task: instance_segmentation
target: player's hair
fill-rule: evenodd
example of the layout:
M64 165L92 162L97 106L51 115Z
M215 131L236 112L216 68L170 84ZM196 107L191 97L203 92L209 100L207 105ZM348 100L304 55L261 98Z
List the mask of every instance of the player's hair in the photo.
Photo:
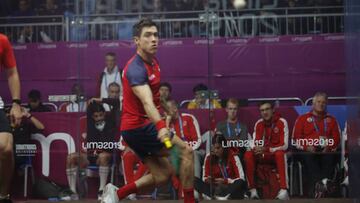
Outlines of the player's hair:
M133 26L133 37L140 37L141 34L144 27L150 27L155 26L158 30L158 28L157 24L150 19L148 18L144 18L142 19Z
M171 87L170 83L166 82L162 82L160 85L160 87L167 87L169 90L169 92L172 92L172 85Z
M320 97L324 97L327 101L328 99L328 97L326 93L324 92L319 92L321 91L317 92L316 92L313 98L314 101L316 99L314 98Z
M113 82L108 85L109 89L111 87L116 87L120 89L120 85L118 83L114 82Z
M91 115L95 113L96 112L105 112L105 110L102 104L96 103L97 102L93 102L91 103L90 103L87 110Z
M223 134L219 131L217 131L213 137L212 140L212 145L218 144L223 148L223 156L222 154L221 160L222 160L226 161L228 157L228 148L224 148L222 147L224 143L225 145L227 141ZM212 165L214 165L218 164L219 158L213 154L211 158L211 159L215 161L212 161Z
M107 56L111 56L115 58L116 56L117 55L113 52L108 52L104 55Z
M195 93L199 91L204 91L208 90L208 87L204 84L200 83L200 84L195 85L193 89L193 93Z
M28 93L28 99L33 100L40 100L41 98L41 94L39 90L33 89Z
M239 103L238 99L234 98L229 98L226 103L226 105L227 107L229 103L235 104L238 108L239 107Z
M265 104L270 104L271 108L274 108L274 102L270 101L261 101L258 105L258 107L260 107Z

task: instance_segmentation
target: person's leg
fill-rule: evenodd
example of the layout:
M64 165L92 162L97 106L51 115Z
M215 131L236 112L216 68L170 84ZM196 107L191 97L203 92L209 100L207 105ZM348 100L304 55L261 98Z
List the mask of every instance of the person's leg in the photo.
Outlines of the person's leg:
M180 152L181 165L180 166L180 176L181 184L183 188L184 198L184 202L186 203L195 202L194 193L194 157L192 148L186 143L176 136L174 136L172 140L172 143L177 146Z
M244 155L244 159L246 171L246 175L248 182L248 188L251 189L255 189L255 181L254 177L255 173L255 168L256 162L254 154L252 151L246 151Z
M288 189L288 179L287 168L287 164L286 155L284 151L276 151L274 154L275 161L277 170L279 175L280 183L280 188L285 190Z
M233 199L242 199L244 198L244 194L246 191L246 181L239 179L240 180L236 180L234 183L230 184L228 188L227 189L227 194L230 194L230 198Z
M169 161L166 157L162 157L150 156L152 157L148 157L144 158L144 162L147 167L148 168L150 173L142 177L134 182L128 184L117 190L117 195L120 200L126 197L130 194L135 193L141 190L141 191L148 190L161 185L166 184L172 173L172 168Z
M97 160L97 164L99 167L99 175L100 179L99 190L97 191L102 191L104 187L106 184L108 177L110 169L110 167L109 167L112 156L112 154L108 152L103 152L101 153L100 153Z
M321 173L319 164L321 164L318 161L317 154L315 153L306 152L301 155L301 158L304 163L306 171L306 176L305 176L308 181L307 186L308 192L308 196L309 198L313 198L314 197L315 187L315 183L321 179Z
M199 178L195 177L194 180L194 188L199 192L208 196L209 197L213 196L212 195L211 188L210 184L208 184L204 182Z
M0 135L0 198L5 197L9 195L11 180L13 175L14 167L13 145L13 138L11 134L7 132L1 132Z
M81 153L75 152L73 153L68 155L66 163L66 173L69 186L72 192L77 193L76 188L76 183L78 171L78 168L85 168L87 167L89 163L87 159L87 157L85 153Z
M338 159L336 154L330 153L327 154L323 153L325 154L320 154L319 157L321 164L321 176L318 178L325 179L323 178L332 179L335 171L336 161Z
M134 179L134 167L136 160L136 156L133 152L129 150L129 151L124 152L122 156L122 165L123 169L124 177L125 184L127 184L135 181L137 179Z

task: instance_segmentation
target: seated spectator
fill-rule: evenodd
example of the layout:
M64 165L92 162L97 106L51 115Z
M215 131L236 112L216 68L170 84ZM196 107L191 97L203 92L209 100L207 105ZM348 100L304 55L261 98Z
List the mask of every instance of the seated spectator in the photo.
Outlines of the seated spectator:
M87 104L86 105L86 100L84 95L84 91L82 85L78 84L74 84L71 89L71 93L72 95L76 95L76 99L66 104L65 108L65 112L86 112ZM60 111L62 111L61 108Z
M110 166L112 157L113 149L119 147L114 143L117 132L116 125L114 119L110 116L106 115L105 110L102 105L92 102L89 106L87 113L87 134L80 153L79 152L75 152L69 155L67 159L66 168L66 172L68 180L68 183L72 192L76 194L76 181L78 169L84 171L88 165L95 165L99 166L99 172L100 182L98 192L99 201L102 194L102 191L107 182L110 170ZM103 146L109 146L108 148L104 148ZM76 195L73 195L75 198L76 200Z
M22 120L19 126L17 126L13 123L11 123L11 132L13 136L13 144L14 148L15 164L16 168L19 168L22 164L26 163L26 159L28 159L31 154L17 154L17 146L25 145L31 143L31 134L41 132L45 128L41 121L38 120L35 116L31 115L29 111L22 107L21 109L22 113ZM10 122L13 119L10 119L10 109L7 109L6 112Z
M308 187L309 197L321 198L325 196L327 186L333 184L330 180L333 175L337 158L335 153L339 145L340 135L340 131L338 123L335 117L327 113L326 111L328 99L326 93L322 92L317 92L313 98L313 103L311 111L298 117L295 123L292 137L292 141L296 148L302 152L299 156L300 156L305 166L307 176L309 181Z
M15 11L12 15L13 17L28 16L35 16L36 14L33 9L32 9L30 4L29 1L30 0L19 0L18 3L18 10Z
M192 148L195 154L196 158L194 159L195 177L200 178L201 170L201 163L197 155L197 151L202 143L199 125L197 119L193 115L184 113L180 113L178 110L178 103L174 100L168 100L166 103L168 111L166 118L168 124L169 122L169 127L175 132L176 136L180 137L184 141ZM177 177L172 177L174 188L178 190L179 196L180 198L182 195L182 188L180 182ZM195 196L199 196L196 193Z
M221 108L221 104L214 98L208 98L211 96L208 96L208 88L206 85L202 84L198 84L193 88L193 92L195 97L188 105L187 108L190 109L214 109Z
M114 82L118 84L120 87L120 92L122 93L122 85L121 80L122 72L118 67L116 64L116 54L112 52L110 52L105 54L105 63L106 65L103 71L101 72L98 84L98 89L100 97L101 98L108 98L108 92L109 84ZM121 93L120 96L120 100L122 100L122 95Z
M230 98L227 102L226 104L226 108L227 116L226 120L218 122L216 126L216 131L220 132L224 135L227 140L236 140L240 141L244 143L249 139L249 136L247 126L243 123L239 121L238 116L238 110L239 104L238 100L234 98ZM245 152L246 150L246 146L242 146L244 147L235 147L234 150L236 153L237 151L240 156L241 161L242 160L242 156Z
M164 82L160 84L159 92L160 94L160 98L161 98L165 101L169 100L170 99L171 99L172 86L168 83L166 82Z
M275 164L275 166L279 175L280 189L275 199L286 200L290 198L287 191L288 187L286 160L286 151L288 147L288 133L289 133L287 121L276 112L272 103L266 101L259 104L259 110L262 118L256 122L254 129L254 136L253 134L254 144L250 150L245 153L244 158L246 169L246 174L251 195L250 196L251 199L260 199L255 184L255 173L259 164Z
M41 94L39 90L33 89L28 94L28 104L27 108L29 109L29 112L51 112L52 110L47 106L43 105L42 101L41 100Z
M201 193L205 194L210 198L214 192L216 200L243 199L246 191L246 185L245 178L242 166L240 161L237 155L233 153L231 149L223 147L226 140L224 136L218 131L214 136L212 140L212 149L211 153L206 156L205 161L203 168L204 168L202 180L195 178L194 188ZM209 185L212 184L212 187Z
M61 8L57 3L56 5L56 0L46 0L44 5L43 6L39 8L38 13L40 15L48 16L55 15L62 15L63 13L62 9Z

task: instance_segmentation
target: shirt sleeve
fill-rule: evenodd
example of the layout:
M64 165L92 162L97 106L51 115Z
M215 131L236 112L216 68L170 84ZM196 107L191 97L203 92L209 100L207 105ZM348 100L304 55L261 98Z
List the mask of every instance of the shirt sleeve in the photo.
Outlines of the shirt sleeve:
M2 41L4 50L4 52L1 58L1 64L4 65L5 68L8 69L16 67L16 62L13 50L11 45L7 38L6 39Z
M148 83L148 79L147 72L145 67L140 65L141 64L132 64L128 69L126 73L127 80L128 80L130 85L132 86L143 85Z

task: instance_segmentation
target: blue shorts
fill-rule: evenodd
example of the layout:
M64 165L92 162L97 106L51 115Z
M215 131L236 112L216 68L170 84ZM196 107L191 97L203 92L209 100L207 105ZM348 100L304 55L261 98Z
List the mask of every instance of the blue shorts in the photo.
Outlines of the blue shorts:
M165 147L165 146L157 137L158 133L154 124L151 123L143 127L138 128L129 130L122 131L121 133L124 140L128 145L139 157L142 161L145 157L156 155L161 149Z

